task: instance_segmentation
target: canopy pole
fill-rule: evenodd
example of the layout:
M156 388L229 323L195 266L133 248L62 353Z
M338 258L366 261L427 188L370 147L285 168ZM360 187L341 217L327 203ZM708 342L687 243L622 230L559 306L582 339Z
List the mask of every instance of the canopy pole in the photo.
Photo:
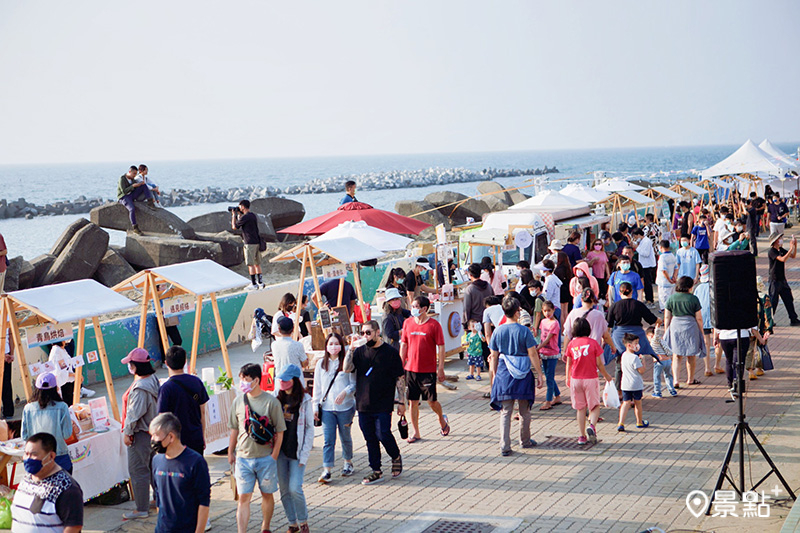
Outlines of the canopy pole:
M26 359L22 346L19 328L12 302L6 298L8 310L8 319L10 323L12 336L17 353L16 355L27 401L30 401L32 393L31 377L29 371Z
M345 279L343 277L339 279L338 288L337 307L340 307L342 305L343 293Z
M201 325L202 311L203 295L196 294L195 313L192 343L190 365L189 370L191 374L195 374L198 351L199 335Z
M354 262L353 266L354 278L359 303L362 313L361 315L364 320L366 320L367 315L365 307L364 308L365 303L363 299L362 289L361 284L360 275L358 271L358 264Z
M5 358L5 353L8 327L6 325L8 314L6 306L8 298L4 294L0 303L0 325L0 336L2 337L0 340L0 354ZM0 364L0 397L2 397L5 367L5 360L3 360L3 364Z
M302 299L305 281L307 261L310 253L308 244L304 248L303 257L301 263L301 270L297 294L297 302L296 307L299 312ZM292 337L295 341L300 339L299 331L299 320L294 320L294 327ZM322 305L321 299L319 304Z
M73 405L76 405L80 403L82 380L82 366L78 366L74 371L75 377L73 395ZM78 334L76 348L76 353L83 358L85 343L85 333L86 319L79 319Z
M161 305L161 300L158 294L156 282L154 274L151 272L148 274L151 280L150 287L157 321L157 325L160 334L162 347L165 355L169 347L168 340L162 306Z
M149 276L145 276L142 294L142 300L140 316L140 325L138 343L138 348L144 348L146 330L147 308L150 293L149 288Z
M317 268L316 264L314 260L313 254L309 253L309 265L311 269L313 284L314 282L314 288L317 301L322 305L322 297L316 268ZM302 299L302 289L300 296L298 299L297 307L298 311L301 307ZM298 312L298 319L299 317L299 310Z
M92 320L94 330L99 353L100 360L102 365L108 395L114 417L118 422L122 423L120 415L112 377L109 365L108 358L99 320L96 315ZM79 393L80 389L76 386L76 392Z
M216 292L210 293L213 312L220 342L220 347L222 352L227 373L229 378L233 377L228 351L227 346L227 341L224 332L216 297Z

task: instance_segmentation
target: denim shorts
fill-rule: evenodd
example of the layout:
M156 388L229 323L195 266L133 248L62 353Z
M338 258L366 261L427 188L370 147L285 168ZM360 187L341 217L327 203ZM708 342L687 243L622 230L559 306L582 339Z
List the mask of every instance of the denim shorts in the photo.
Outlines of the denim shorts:
M252 494L257 480L261 493L274 493L278 490L277 467L276 461L270 456L255 458L246 458L236 457L235 468L236 468L235 475L237 491L242 494Z
M623 396L622 401L637 401L642 400L643 394L642 390L631 391L627 391L623 390L622 393Z

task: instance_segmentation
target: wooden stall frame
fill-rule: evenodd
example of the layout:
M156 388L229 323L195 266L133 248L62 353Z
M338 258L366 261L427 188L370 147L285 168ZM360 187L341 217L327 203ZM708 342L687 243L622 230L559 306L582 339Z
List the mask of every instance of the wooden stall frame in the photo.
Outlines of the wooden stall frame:
M5 353L6 331L10 328L16 352L15 356L19 366L27 401L31 399L32 391L31 378L21 341L20 328L49 322L57 325L58 321L40 311L21 302L8 294L2 294L0 298L0 324L3 324L0 345L0 353ZM108 362L108 358L98 316L83 318L79 320L76 353L84 357L85 333L86 319L91 318L98 346L98 351L102 366L109 400L115 420L121 422L118 405ZM75 371L75 384L73 402L78 403L80 399L80 391L82 383L82 366ZM16 317L16 312L29 311L33 315L19 322ZM3 383L4 365L0 365L0 396L2 393Z
M161 301L167 298L186 295L195 298L195 314L189 370L190 375L195 373L198 351L199 333L201 322L203 298L207 297L211 301L212 309L226 371L228 377L233 377L226 339L217 301L217 292L211 292L207 294L199 294L194 292L174 281L148 269L134 275L111 288L120 293L132 290L141 290L142 295L138 346L143 348L145 343L146 319L150 302L154 303L154 309L164 352L168 350L169 346L164 316ZM158 285L167 285L166 290L159 294Z

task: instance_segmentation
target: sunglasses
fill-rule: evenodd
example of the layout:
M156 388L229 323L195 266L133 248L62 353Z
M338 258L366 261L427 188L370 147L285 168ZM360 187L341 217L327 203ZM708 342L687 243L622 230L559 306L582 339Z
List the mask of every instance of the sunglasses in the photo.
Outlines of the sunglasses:
M363 335L370 335L374 332L371 330L362 330L361 333Z

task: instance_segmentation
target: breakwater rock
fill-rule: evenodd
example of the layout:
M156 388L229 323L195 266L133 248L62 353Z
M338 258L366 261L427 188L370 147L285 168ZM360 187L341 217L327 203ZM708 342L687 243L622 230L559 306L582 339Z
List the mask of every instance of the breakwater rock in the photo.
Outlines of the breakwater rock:
M199 189L166 189L167 178L162 181L160 200L163 207L185 206L207 203L237 202L243 199L250 199L277 197L284 194L313 194L339 192L343 191L344 181L355 180L360 191L420 187L492 180L496 178L552 174L559 172L557 168L546 166L542 169L486 169L477 171L460 168L438 168L368 173L353 175L342 175L312 180L303 185L289 186L282 188L255 185L231 188L207 187ZM0 219L55 215L88 213L94 209L114 200L81 196L71 201L61 201L40 205L33 204L23 198L13 201L0 199ZM109 194L115 185L109 181Z

